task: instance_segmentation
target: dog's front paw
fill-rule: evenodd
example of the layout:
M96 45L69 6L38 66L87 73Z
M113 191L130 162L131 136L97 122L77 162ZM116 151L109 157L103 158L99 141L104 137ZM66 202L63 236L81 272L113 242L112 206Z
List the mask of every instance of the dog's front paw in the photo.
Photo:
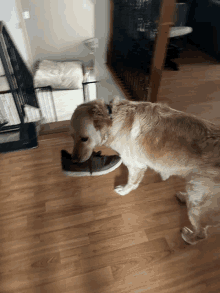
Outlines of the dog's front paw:
M193 231L186 227L185 226L182 230L182 237L185 242L189 244L193 245L197 244L199 240L202 240L202 238L198 237Z
M119 186L115 187L115 192L122 196L126 195L127 194L131 191L131 188L129 188L125 185L126 186Z
M181 192L177 192L176 195L176 197L180 204L184 204L185 206L186 202L186 195L188 194Z
M188 228L186 227L185 226L182 230L182 236L183 240L189 244L194 245L201 241L202 240L206 239L207 237L206 229L201 229L199 233L195 233Z

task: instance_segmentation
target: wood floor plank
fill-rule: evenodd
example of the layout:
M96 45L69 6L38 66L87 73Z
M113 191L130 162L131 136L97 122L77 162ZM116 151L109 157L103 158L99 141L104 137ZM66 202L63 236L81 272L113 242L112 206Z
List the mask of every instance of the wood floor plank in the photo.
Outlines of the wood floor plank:
M125 248L142 243L148 241L147 237L144 231L138 231L136 232L123 235L105 240L94 243L89 244L86 246L80 247L73 249L66 250L62 252L61 253L61 262L63 263L67 263L77 259L83 259L90 258L96 256L105 254L116 250Z
M59 230L85 223L92 221L94 219L92 210L87 212L85 212L67 216L64 214L65 215L59 217L49 218L48 216L44 217L44 215L36 216L30 216L28 220L28 228L36 233L43 233L52 231Z
M97 269L103 267L105 263L107 263L112 266L124 265L124 264L142 259L148 259L149 263L153 260L157 258L161 253L166 255L170 253L168 245L165 239L159 239L141 243L125 248L107 253L99 256L95 256L90 258L82 259L80 262L83 270L92 270Z
M65 285L65 279L82 274L79 262L73 262L70 264L58 264L54 265L54 264L44 266L36 267L29 266L26 270L19 271L15 274L8 274L1 277L1 288L2 292L20 292L24 290L32 288L33 292L37 286L39 286L50 283L56 282L60 282L64 281Z
M54 218L48 218L44 220L43 214L32 216L27 216L27 223L25 226L13 227L10 229L5 229L1 228L0 241L12 241L17 239L21 239L25 237L29 237L38 234L50 232L63 229L77 225L80 223L84 223L89 222L94 219L92 212L88 212L82 213L66 216L60 215L54 215L53 214Z
M66 292L66 281L64 278L63 280L52 282L44 284L38 286L30 287L30 288L19 291L19 293L46 293L50 292L57 293L61 293Z
M77 276L70 278L66 279L66 293L76 292L77 293L92 292L96 292L96 290L101 290L99 289L105 290L105 287L112 283L114 281L111 269L112 268L108 266L97 270L94 270L91 272Z

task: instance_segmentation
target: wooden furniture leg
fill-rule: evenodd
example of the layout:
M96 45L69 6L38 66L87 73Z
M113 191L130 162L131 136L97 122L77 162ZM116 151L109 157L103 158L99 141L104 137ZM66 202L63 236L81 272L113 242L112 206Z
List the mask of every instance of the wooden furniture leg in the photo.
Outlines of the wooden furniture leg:
M167 47L169 39L169 35L170 27L174 25L173 18L175 10L176 4L176 0L163 0L161 4L161 10L158 28L158 34L155 43L154 51L153 56L153 60L151 70L149 88L148 101L152 102L156 102L161 79L167 50Z

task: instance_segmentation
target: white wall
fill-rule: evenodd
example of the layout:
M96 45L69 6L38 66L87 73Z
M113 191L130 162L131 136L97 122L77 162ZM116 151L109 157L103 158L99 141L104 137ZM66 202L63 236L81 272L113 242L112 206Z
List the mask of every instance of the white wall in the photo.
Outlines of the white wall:
M17 0L11 0L3 1L5 0L0 0L1 9L0 10L0 21L4 21L4 23L5 23L9 33L17 47L24 60L26 61L28 65L31 65L32 60L30 60L31 58L28 51L27 45L24 34L25 34L24 30L23 29L21 15L19 15L19 9L18 5ZM0 67L0 75L2 75L2 71ZM4 70L3 73L4 75Z
M78 59L87 62L90 60L92 55L89 55L89 50L83 46L82 41L94 37L94 4L89 0L21 0L22 10L24 11L28 10L30 13L30 19L26 19L26 25L29 38L30 39L31 49L34 61L42 59L64 60L73 59Z
M95 56L95 63L97 78L101 82L97 84L97 99L104 99L107 103L115 96L120 96L125 99L125 97L119 88L115 83L111 75L106 66L107 58L107 48L109 40L110 22L110 0L96 0L95 3L95 36L99 41L99 48L96 49Z
M103 70L103 65L106 64L107 58L107 48L109 31L110 13L110 0L96 0L95 4L95 8L94 12L95 16L95 36L99 41L99 48L96 49L95 56L95 62L97 70L100 76L104 76L102 75L105 74L105 70Z

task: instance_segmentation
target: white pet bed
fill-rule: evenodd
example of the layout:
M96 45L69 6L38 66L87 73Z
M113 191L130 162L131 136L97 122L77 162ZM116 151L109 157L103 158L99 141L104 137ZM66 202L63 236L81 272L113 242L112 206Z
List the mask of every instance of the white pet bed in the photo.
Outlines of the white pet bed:
M54 89L75 90L83 88L83 83L87 77L87 75L84 76L82 63L80 61L60 62L46 60L42 60L39 64L34 76L34 84L35 88L51 86L53 90Z

